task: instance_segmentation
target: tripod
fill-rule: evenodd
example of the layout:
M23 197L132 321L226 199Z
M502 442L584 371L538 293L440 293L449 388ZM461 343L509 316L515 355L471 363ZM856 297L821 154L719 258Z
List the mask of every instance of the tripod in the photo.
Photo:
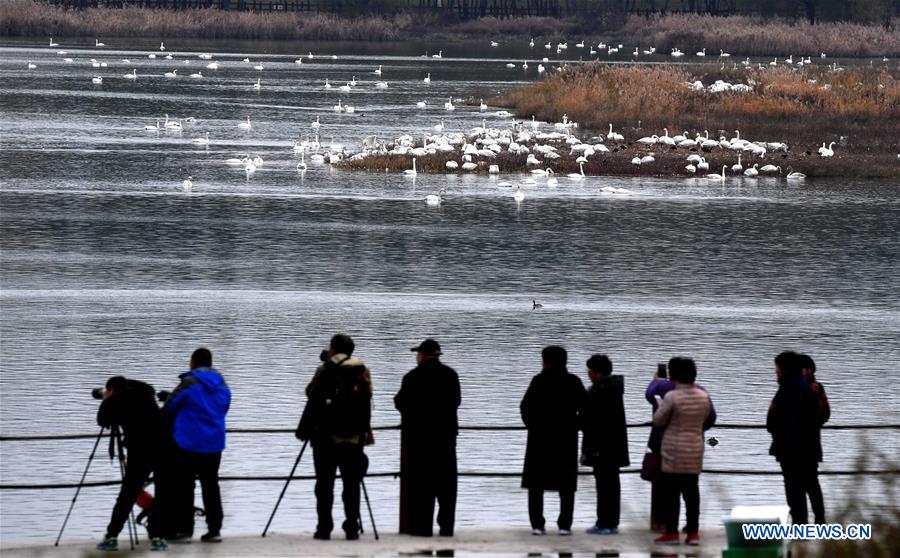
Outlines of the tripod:
M280 504L285 494L289 484L294 475L295 472L304 452L308 444L308 439L303 444L289 475L288 476L281 492L262 534L262 537L265 537Z
M73 510L91 464L104 433L105 427L101 427L95 440L95 442L78 485L76 491L55 542L53 546L58 546L66 526ZM120 465L120 472L124 481L124 457L121 452L121 439L117 428L113 428L111 432L110 449L110 457L113 457L115 449L114 443L118 440L120 451L119 455ZM132 510L130 521L128 525L131 548L133 549L136 542L137 535L136 528L133 524L134 519Z
M110 460L116 455L118 456L119 466L124 488L125 474L125 452L121 434L118 425L111 426L111 437L109 449ZM137 524L135 520L132 503L126 523L128 531L130 547L133 550L139 543L139 538L137 528Z
M372 510L364 481L364 479L360 479L361 486L366 502L372 525L375 540L379 540L379 536L377 530L374 520L374 516ZM360 532L363 533L362 517L360 513Z

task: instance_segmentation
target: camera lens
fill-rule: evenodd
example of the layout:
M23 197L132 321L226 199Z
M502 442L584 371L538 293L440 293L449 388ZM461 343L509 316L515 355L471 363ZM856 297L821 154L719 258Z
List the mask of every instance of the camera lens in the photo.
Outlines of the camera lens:
M94 388L91 393L92 397L99 400L103 398L105 390L104 388Z

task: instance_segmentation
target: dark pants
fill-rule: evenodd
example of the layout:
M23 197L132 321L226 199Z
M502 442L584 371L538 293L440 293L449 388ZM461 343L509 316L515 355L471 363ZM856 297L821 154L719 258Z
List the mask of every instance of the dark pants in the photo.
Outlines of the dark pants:
M407 466L404 474L408 480L410 529L409 534L417 536L432 536L435 500L439 507L437 519L441 536L452 536L454 531L457 490L457 468L455 439L442 444L419 443L415 441L408 443Z
M620 480L618 467L607 465L594 465L593 472L595 480L597 499L596 509L597 515L596 526L602 528L617 528L620 520Z
M185 450L174 446L164 473L166 485L161 505L167 526L166 533L167 538L193 535L194 517L194 500L195 482L199 479L201 487L203 504L208 531L212 533L219 533L222 527L223 515L218 473L221 460L221 453L204 454Z
M678 522L680 511L680 500L683 495L685 503L687 524L686 529L688 533L695 533L699 532L700 499L698 481L700 475L662 473L660 479L663 491L663 501L664 505L666 534L678 534Z
M533 529L544 529L545 521L543 514L543 500L544 490L539 488L528 488L528 496L529 518ZM560 511L557 522L559 529L571 529L573 519L575 490L559 490L560 506Z
M112 512L111 519L106 531L106 538L116 538L122 530L135 503L137 497L142 491L150 475L154 470L155 466L151 459L131 456L128 460L120 490ZM157 514L150 512L148 519L148 531L151 538L155 538L160 536Z
M328 440L318 442L313 448L314 469L316 474L315 492L317 503L318 524L315 532L329 535L333 528L332 510L334 497L334 487L337 469L340 469L343 485L342 497L345 515L345 520L342 526L346 534L357 534L360 529L360 486L368 466L368 461L361 444L337 443Z
M782 469L787 502L790 508L793 524L808 524L808 515L806 499L808 495L816 523L820 524L825 523L824 499L818 479L817 462L788 462L780 464Z

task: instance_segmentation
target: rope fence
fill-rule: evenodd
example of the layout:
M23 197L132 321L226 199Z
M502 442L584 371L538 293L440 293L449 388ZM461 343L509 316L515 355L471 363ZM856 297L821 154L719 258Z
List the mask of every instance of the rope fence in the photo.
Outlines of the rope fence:
M69 435L0 436L0 442L47 441L95 439L98 434L67 434ZM283 475L241 476L226 476L219 476L219 481L266 482L297 480L315 480L315 475L297 475L289 477ZM900 469L888 469L884 470L829 470L819 471L819 475L828 476L879 476L900 475ZM20 484L2 483L0 490L48 490L77 488L79 484L73 483ZM704 469L702 474L753 476L780 476L782 471L726 469ZM869 425L853 424L825 425L822 430L900 430L900 424ZM293 434L295 429L265 428L231 428L226 431L230 434ZM460 471L458 477L501 478L521 478L521 472L498 472ZM481 425L459 427L459 431L525 431L525 426ZM713 429L765 429L765 425L753 424L717 424ZM103 487L120 485L122 480L83 482L82 487ZM366 477L371 478L387 477L398 478L401 471L367 473ZM400 425L372 427L376 431L400 430ZM627 424L628 428L646 428L651 426L650 422ZM621 474L639 474L641 469L622 469ZM579 471L579 476L588 476L594 474L589 471Z

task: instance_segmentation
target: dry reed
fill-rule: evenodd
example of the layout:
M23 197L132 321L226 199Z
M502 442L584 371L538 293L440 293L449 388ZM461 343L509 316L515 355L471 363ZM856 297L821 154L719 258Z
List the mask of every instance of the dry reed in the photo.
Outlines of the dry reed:
M867 68L835 72L817 68L792 69L784 67L721 72L716 65L702 76L691 75L686 67L664 66L610 66L594 64L564 71L543 81L516 89L492 102L515 110L519 117L529 119L533 115L542 120L557 121L564 115L590 129L603 130L610 122L630 138L662 133L667 127L671 135L684 130L694 133L708 130L712 139L739 129L747 139L785 142L791 146L792 157L803 155L817 157L817 147L823 142L837 141L837 151L854 157L840 156L817 163L819 174L851 176L897 176L900 172L895 156L900 150L900 81L886 71ZM700 78L707 85L719 78L754 83L750 93L714 93L690 90L686 83Z

